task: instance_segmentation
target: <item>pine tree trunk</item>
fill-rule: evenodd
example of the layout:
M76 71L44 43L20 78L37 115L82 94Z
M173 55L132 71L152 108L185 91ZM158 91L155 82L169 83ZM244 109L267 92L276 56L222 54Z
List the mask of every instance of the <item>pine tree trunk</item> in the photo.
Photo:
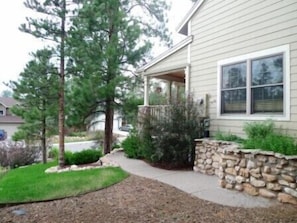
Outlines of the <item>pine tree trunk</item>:
M113 121L114 115L113 100L109 100L106 102L106 106L105 123L104 140L104 154L106 154L110 153L112 144L113 132Z
M64 125L65 121L64 106L64 95L65 75L64 65L65 63L65 54L64 50L65 46L65 34L66 36L65 29L65 21L66 5L66 1L64 0L62 3L64 12L61 21L61 34L60 55L60 70L59 91L59 140L59 168L63 168L65 165L65 160L64 155L65 151L64 138L65 132Z
M42 160L44 164L47 163L47 156L46 139L46 119L44 114L44 110L43 112L42 123L41 142L42 156ZM46 103L44 102L43 102L44 104Z

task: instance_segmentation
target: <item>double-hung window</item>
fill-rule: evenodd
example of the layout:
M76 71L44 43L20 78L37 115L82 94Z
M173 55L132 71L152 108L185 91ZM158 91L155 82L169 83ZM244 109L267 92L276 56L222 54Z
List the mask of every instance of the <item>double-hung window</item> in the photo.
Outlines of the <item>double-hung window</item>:
M279 47L263 51L224 60L218 62L218 117L225 118L260 119L270 118L289 119L289 94L290 84L289 79L290 75L290 66L289 45Z

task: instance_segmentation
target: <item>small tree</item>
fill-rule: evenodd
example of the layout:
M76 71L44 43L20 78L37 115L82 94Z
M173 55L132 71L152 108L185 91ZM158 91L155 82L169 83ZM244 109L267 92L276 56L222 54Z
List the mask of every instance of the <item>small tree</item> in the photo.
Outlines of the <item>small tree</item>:
M57 121L57 113L58 91L58 78L57 80L58 71L51 62L52 54L52 50L42 49L33 54L34 59L28 62L24 70L20 75L20 79L17 81L11 81L10 85L14 92L13 97L20 102L11 109L13 113L21 117L25 122L19 129L17 133L13 136L15 140L26 139L27 141L33 139L41 140L41 146L43 157L43 162L46 163L47 159L47 154L46 135L52 133Z

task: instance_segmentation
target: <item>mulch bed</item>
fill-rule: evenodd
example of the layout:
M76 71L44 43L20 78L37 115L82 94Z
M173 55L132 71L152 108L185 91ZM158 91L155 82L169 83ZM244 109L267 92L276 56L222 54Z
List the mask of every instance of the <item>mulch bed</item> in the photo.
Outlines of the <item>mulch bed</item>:
M97 222L190 222L216 223L225 222L253 222L257 223L278 222L297 222L297 207L295 206L282 204L268 208L255 208L249 209L223 206L199 199L168 185L152 180L132 175L120 183L105 189L89 193L85 195L55 201L26 204L4 208L0 208L0 223L22 222L55 223L80 223L84 222L88 223ZM21 216L13 213L16 210L21 210Z

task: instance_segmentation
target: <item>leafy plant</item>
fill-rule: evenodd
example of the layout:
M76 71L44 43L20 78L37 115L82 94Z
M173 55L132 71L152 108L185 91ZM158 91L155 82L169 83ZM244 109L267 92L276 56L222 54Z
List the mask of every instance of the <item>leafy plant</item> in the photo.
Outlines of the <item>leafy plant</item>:
M248 137L248 139L243 142L243 147L249 149L260 149L268 151L271 151L287 155L297 155L297 145L295 141L292 137L285 135L276 131L274 123L271 121L264 122L259 122L247 123L244 128L244 129Z
M195 139L202 137L203 128L201 124L203 120L199 119L201 110L199 105L195 103L191 96L186 99L173 102L171 106L165 107L163 111L157 116L151 116L150 113L146 114L143 119L141 135L141 141L142 151L145 158L152 162L173 167L180 167L189 165L189 166L193 165L195 148Z
M124 151L129 158L142 158L142 156L140 148L141 143L139 137L135 134L131 134L122 142L122 146L124 150Z
M245 140L240 137L236 135L229 133L223 133L219 131L215 134L215 139L220 140L227 141L231 141L239 143L241 143Z
M88 150L83 150L79 152L71 153L73 152L67 151L65 153L65 164L68 165L74 165L72 164L78 165L92 163L98 161L101 156L102 158L102 151L97 149L96 150L92 149L86 149Z
M34 163L40 156L40 148L35 146L27 146L23 144L19 143L9 143L11 144L7 144L4 146L0 147L0 166L5 167L15 168L21 166L28 165Z

